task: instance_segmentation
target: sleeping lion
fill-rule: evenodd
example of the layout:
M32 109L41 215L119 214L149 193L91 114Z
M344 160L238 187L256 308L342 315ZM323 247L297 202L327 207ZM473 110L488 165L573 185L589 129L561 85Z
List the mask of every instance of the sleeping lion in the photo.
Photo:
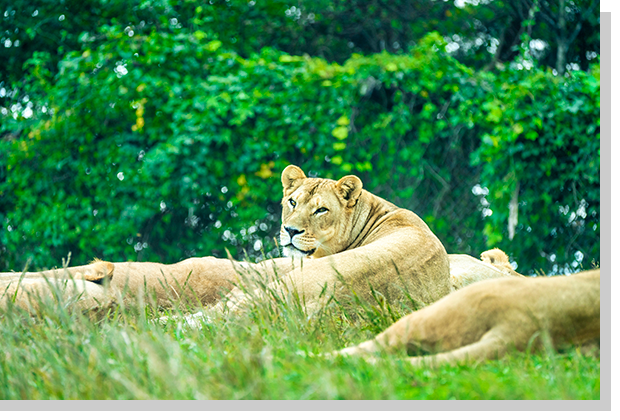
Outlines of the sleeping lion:
M400 319L373 339L352 347L345 348L330 355L361 356L373 360L383 352L394 352L400 350L417 356L406 358L410 363L417 366L436 367L440 365L499 358L512 349L523 351L532 346L549 345L557 349L567 345L581 344L600 338L600 270L591 270L567 276L520 278L509 277L482 281L459 290L426 307Z
M478 260L466 255L448 255L441 243L425 223L413 212L399 207L363 189L362 181L354 175L346 176L337 181L319 178L307 178L299 167L291 165L283 170L281 177L283 190L280 241L284 257L253 264L209 257L187 259L175 264L96 261L89 265L31 273L0 273L0 288L3 292L1 306L9 299L23 308L36 312L39 304L33 297L51 295L50 286L59 288L61 296L74 300L82 310L101 309L121 301L129 305L144 301L145 293L154 296L158 306L169 307L180 301L199 306L216 304L236 311L248 302L249 296L234 285L254 277L280 291L297 290L309 310L317 309L331 296L339 297L353 292L363 299L372 299L371 287L391 302L407 294L422 305L436 301L452 291L479 280L514 274L505 254L499 250L491 250L492 258ZM220 300L229 291L227 299Z

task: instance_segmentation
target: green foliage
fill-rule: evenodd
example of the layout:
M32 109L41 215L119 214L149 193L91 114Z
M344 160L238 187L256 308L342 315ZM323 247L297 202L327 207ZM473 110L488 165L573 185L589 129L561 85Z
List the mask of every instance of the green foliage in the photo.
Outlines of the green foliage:
M342 63L354 53L369 54L381 52L406 53L429 32L438 31L448 42L453 43L452 55L467 65L477 68L514 61L522 46L525 26L530 38L544 42L545 50L537 50L535 59L544 66L557 67L559 42L568 42L564 62L578 64L581 69L587 70L594 57L599 54L600 26L599 18L600 2L596 0L573 0L561 7L557 1L541 0L534 3L528 0L480 2L353 0L344 1L324 0L297 0L294 5L284 1L213 0L208 3L200 0L89 0L38 1L13 0L1 9L2 33L0 55L0 83L12 84L21 80L24 75L23 63L39 51L52 54L48 69L54 72L58 62L66 52L79 49L83 33L113 25L131 29L142 28L161 30L173 26L193 31L210 31L218 34L223 45L246 58L265 47L272 47L293 55L307 54ZM105 37L95 37L94 43L105 42Z
M472 156L473 164L482 164L481 180L492 193L487 197L493 214L486 219L485 230L489 237L488 245L514 250L517 241L520 252L519 264L525 260L529 266L554 271L570 262L573 269L581 266L587 269L600 260L600 180L600 94L599 81L594 75L578 72L566 79L557 78L549 72L536 71L523 78L519 71L509 70L487 79L495 98L482 106L481 125L487 125L480 147ZM514 192L518 188L518 222L512 242L508 237L509 204Z
M191 256L226 256L225 247L237 258L277 254L273 239L279 228L280 171L290 162L301 166L309 175L336 178L355 172L369 191L420 214L451 252L477 254L494 245L504 248L518 264L521 272L567 270L599 260L599 93L598 66L561 78L538 66L527 70L519 60L493 72L480 71L447 53L445 37L434 31L419 37L407 53L355 54L335 64L313 55L294 55L263 46L270 41L243 31L248 42L232 43L227 19L213 20L213 12L225 8L230 18L243 19L235 10L242 2L212 8L193 2L135 2L121 10L119 2L111 1L109 13L98 9L96 22L78 20L67 29L65 51L53 52L47 44L37 46L24 64L23 73L11 69L13 85L3 101L2 140L0 144L0 270L21 269L30 258L34 267L55 266L71 251L73 264L85 263L94 258L172 262ZM509 202L519 184L519 216L513 241L508 239ZM281 13L284 3L266 1L247 16L249 22L261 21L260 15ZM82 15L77 3L68 2L67 17ZM41 15L59 12L52 4L40 9ZM283 34L282 50L292 51Z

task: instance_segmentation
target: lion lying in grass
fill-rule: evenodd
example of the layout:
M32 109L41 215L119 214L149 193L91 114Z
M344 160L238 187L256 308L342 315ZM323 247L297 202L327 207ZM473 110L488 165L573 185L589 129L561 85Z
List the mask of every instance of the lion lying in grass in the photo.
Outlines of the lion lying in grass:
M49 299L57 299L67 302L74 302L78 308L86 311L91 310L103 309L113 304L113 297L97 282L113 271L114 264L104 262L96 262L84 267L82 271L72 273L60 270L35 273L0 273L0 308L6 307L11 302L20 307L35 313L39 311L41 305L49 304Z
M231 292L219 306L235 310L246 304L250 297L240 289L232 287L250 277L258 278L273 289L284 291L295 290L305 301L308 310L319 308L332 295L339 297L352 292L363 299L372 300L372 289L391 301L407 296L424 305L430 303L467 284L487 278L499 277L509 273L507 256L498 250L487 251L496 256L483 262L464 255L447 255L443 245L422 220L413 212L398 207L364 190L359 177L348 175L337 181L318 178L307 178L300 168L290 165L281 174L283 191L280 241L285 257L254 264L210 257L189 259L173 264L96 261L89 265L35 273L0 273L0 290L5 290L3 301L11 299L24 308L36 311L38 305L29 296L50 293L50 286L58 287L61 293L78 299L82 309L100 309L119 301L132 305L141 302L147 294L155 296L155 304L169 308L177 302L185 302L196 306L216 304L224 293Z
M16 273L0 273L0 308L6 305L8 300L12 300L18 307L37 313L41 299L52 297L77 300L82 310L102 310L121 301L130 306L146 302L147 294L154 297L152 303L162 307L173 307L175 303L184 303L195 306L214 304L221 299L221 295L233 288L233 282L241 276L250 274L247 264L211 257L187 259L175 264L122 262L116 263L97 261L88 265L36 272ZM251 274L267 276L277 271L279 265L285 273L292 266L289 260L281 259L252 266Z
M407 359L412 365L433 367L444 364L457 364L468 360L479 361L499 358L513 348L522 351L531 346L537 347L545 343L557 348L567 345L583 343L600 337L600 270L592 270L568 276L540 277L517 279L509 277L484 281L466 287L447 296L431 305L402 318L373 339L352 347L346 348L332 354L369 357L371 360L382 352L393 352L406 349L408 354L419 354Z
M525 277L513 270L509 262L508 256L500 249L495 248L491 250L486 251L481 254L481 260L478 260L468 255L460 254L449 254L451 283L452 291L460 289L468 285L482 280L510 276Z

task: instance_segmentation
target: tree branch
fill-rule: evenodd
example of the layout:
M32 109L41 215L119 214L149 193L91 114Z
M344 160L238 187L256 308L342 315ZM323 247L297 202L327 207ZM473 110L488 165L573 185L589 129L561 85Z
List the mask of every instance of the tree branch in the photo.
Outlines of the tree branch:
M586 20L593 11L595 9L596 5L600 3L600 1L598 0L594 0L596 1L593 1L589 8L581 15L581 18L577 24L575 29L572 34L568 37L567 41L567 45L570 45L574 41L576 37L579 33L582 27L583 22Z

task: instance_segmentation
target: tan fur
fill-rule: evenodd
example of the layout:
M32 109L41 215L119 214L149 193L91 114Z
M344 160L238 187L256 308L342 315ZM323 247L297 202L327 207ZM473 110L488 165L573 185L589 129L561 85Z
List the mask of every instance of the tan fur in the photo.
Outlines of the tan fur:
M278 282L271 283L270 288L278 290L295 290L306 303L306 308L310 311L320 308L332 295L339 299L354 292L360 298L373 301L371 287L390 301L403 298L405 292L422 304L433 302L450 292L448 257L442 244L419 217L409 210L402 209L364 190L360 179L355 176L346 176L337 181L318 178L307 178L300 168L290 165L282 173L283 198L282 203L282 223L280 239L284 254L300 262ZM228 307L236 310L248 300L248 296L234 289L227 303Z
M282 171L283 201L281 244L286 258L275 259L261 264L238 263L210 257L193 258L169 265L153 263L107 263L98 261L90 265L67 269L66 273L77 279L94 280L109 278L107 292L111 300L134 303L144 298L145 292L156 293L157 304L168 306L174 301L182 300L199 305L209 305L218 301L222 293L231 290L226 306L238 309L250 298L232 285L253 273L279 291L296 290L309 308L319 308L332 293L338 297L354 293L361 298L372 300L371 287L390 301L402 297L405 291L423 305L432 302L451 292L448 256L442 244L423 221L411 211L400 208L364 190L360 179L350 174L337 181L317 178L307 178L301 168L291 165ZM26 273L26 277L40 280L45 273ZM8 278L15 282L20 273L8 273ZM276 275L282 281L275 281Z
M85 266L32 273L0 273L0 308L6 309L12 304L33 313L39 312L42 304L46 304L51 300L63 300L59 303L71 302L76 304L79 309L86 310L95 310L108 308L115 303L115 299L106 288L96 283L111 278L114 268L112 263L97 260L91 264Z
M449 254L450 267L451 287L453 291L464 287L470 284L483 280L503 277L508 275L520 277L525 277L513 270L505 253L497 248L486 251L481 254L481 260L478 260L468 255L462 254Z
M515 271L510 263L507 255L501 250L496 248L481 253L480 259L484 262L491 264L508 275L513 275L525 277Z
M435 355L412 357L408 359L413 365L437 366L443 364L454 364L469 360L477 361L498 358L514 348L523 352L529 345L538 346L547 342L556 348L571 344L583 343L600 337L600 270L593 270L567 276L522 278L517 279L509 277L483 281L466 287L447 296L431 305L402 318L372 340L341 350L335 354L365 356L371 359L383 351L390 352L407 349L408 353L430 353Z
M91 303L92 309L101 309L101 302L106 302L110 305L122 301L126 304L133 305L146 301L148 295L153 296L157 305L170 308L174 302L184 302L196 306L213 304L234 287L233 283L245 275L261 276L265 277L290 270L292 266L291 261L282 258L272 260L259 264L250 264L211 257L187 259L175 264L126 262L114 263L98 261L88 265L40 272L14 273L3 273L0 277L0 300L14 299L19 306L36 310L37 306L32 304L29 291L36 291L37 296L54 296L55 284L64 284L74 279L82 295L73 291L61 294L63 298L72 299L79 295L80 307L86 310ZM19 293L14 297L17 285L27 293ZM96 297L98 302L94 301L88 297ZM7 287L10 292L2 294Z
M7 280L11 280L17 278L40 278L44 277L49 279L56 278L71 278L89 281L100 281L107 277L107 278L111 278L114 270L114 264L96 259L91 264L82 266L36 272L32 272L18 273L14 272L6 273L0 273L0 281Z

